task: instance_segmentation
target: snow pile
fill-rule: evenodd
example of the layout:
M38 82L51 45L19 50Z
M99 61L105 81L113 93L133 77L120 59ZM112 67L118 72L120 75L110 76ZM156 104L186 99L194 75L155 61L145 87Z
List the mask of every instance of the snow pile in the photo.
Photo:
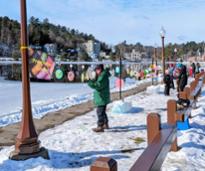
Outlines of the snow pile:
M112 109L112 113L117 113L115 114L119 113L117 114L122 113L120 114L124 113L123 114L129 113L132 109L132 104L129 102L121 101L117 101L115 102L114 103Z

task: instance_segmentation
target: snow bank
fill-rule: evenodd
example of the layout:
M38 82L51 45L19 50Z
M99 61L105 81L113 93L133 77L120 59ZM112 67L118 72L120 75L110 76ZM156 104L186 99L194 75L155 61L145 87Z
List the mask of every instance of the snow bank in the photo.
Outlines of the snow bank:
M46 115L47 113L52 112L58 111L69 107L75 105L85 102L86 102L89 100L91 100L92 96L91 94L84 94L80 95L74 95L67 97L67 98L55 101L49 101L44 100L38 101L32 104L32 111L33 117L39 119ZM0 117L0 125L1 127L4 126L14 123L19 122L21 119L22 112L20 109L19 111L13 112L9 114L6 114Z

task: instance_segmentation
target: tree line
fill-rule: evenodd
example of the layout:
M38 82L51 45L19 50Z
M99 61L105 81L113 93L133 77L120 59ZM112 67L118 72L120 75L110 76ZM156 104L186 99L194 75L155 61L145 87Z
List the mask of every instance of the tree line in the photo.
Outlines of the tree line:
M43 19L45 20L41 21L39 19L32 16L29 20L28 28L29 36L29 44L32 45L38 46L42 46L48 43L52 43L56 45L58 50L62 53L68 49L75 49L79 48L82 44L83 43L89 40L93 40L99 42L92 34L88 34L80 32L77 30L63 26L51 24L48 19ZM20 24L18 21L12 20L7 17L0 17L0 56L11 56L15 58L15 57L20 55L19 49L20 45ZM102 47L103 45L105 43L102 43Z
M60 55L66 56L66 49L74 49L81 48L82 44L83 43L89 40L93 40L101 43L101 47L102 51L106 52L113 60L118 60L119 56L127 52L131 52L133 48L141 53L145 52L149 58L154 55L153 51L154 47L152 46L145 46L140 43L132 44L127 44L126 41L123 42L114 46L115 48L115 52L112 51L110 47L105 43L98 40L91 34L82 33L77 30L73 29L63 26L50 23L48 19L41 20L32 16L29 20L28 26L29 38L29 44L32 45L42 46L48 43L52 43L56 45ZM20 53L19 49L20 45L20 23L7 17L0 17L0 56L6 56L10 57L19 58L20 57ZM191 41L186 43L180 44L176 44L170 43L165 47L165 51L166 57L172 58L176 55L179 57L182 57L183 55L192 56L198 55L204 53L205 42L198 43ZM83 61L89 58L83 50L79 55ZM160 56L161 48L157 47L158 56ZM177 55L174 50L177 49Z

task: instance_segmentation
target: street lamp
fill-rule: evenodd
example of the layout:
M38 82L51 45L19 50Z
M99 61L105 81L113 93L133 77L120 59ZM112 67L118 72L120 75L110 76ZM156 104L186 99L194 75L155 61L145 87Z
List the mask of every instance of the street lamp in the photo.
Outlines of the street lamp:
M162 41L162 62L163 74L163 78L165 75L165 54L164 41L166 32L164 28L162 26L161 28L160 34Z
M20 0L21 8L21 44L22 66L22 98L23 102L22 111L22 119L20 127L20 129L16 138L15 149L10 155L10 159L15 160L24 160L35 157L39 157L40 156L47 159L49 158L47 150L44 147L40 148L40 141L38 140L38 136L34 125L31 108L30 90L29 69L29 64L28 47L27 26L27 21L26 4L26 0Z

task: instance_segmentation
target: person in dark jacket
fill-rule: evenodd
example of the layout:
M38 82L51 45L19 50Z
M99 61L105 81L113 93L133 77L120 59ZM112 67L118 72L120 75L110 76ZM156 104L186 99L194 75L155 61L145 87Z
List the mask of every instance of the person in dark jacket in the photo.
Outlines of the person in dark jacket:
M196 74L200 73L200 67L201 67L199 63L197 61L196 68Z
M180 75L179 76L179 91L183 91L186 85L187 85L188 79L187 73L187 69L185 65L183 65L181 71Z
M196 70L196 66L195 63L192 63L191 65L192 69L193 77L195 77Z
M166 71L164 78L165 89L164 92L165 96L169 96L170 95L171 81L171 77L169 73L169 71Z
M110 104L110 93L109 80L110 74L108 69L104 69L103 65L97 65L95 69L96 75L96 79L92 80L89 80L88 85L95 90L94 93L94 103L97 108L97 118L98 116L97 128L93 128L93 131L96 132L104 132L104 129L109 129L108 120L108 118L106 112L106 107L109 102Z
M175 65L171 64L169 70L169 74L171 78L170 88L175 89L174 80L174 73L173 75L174 70L174 66Z

